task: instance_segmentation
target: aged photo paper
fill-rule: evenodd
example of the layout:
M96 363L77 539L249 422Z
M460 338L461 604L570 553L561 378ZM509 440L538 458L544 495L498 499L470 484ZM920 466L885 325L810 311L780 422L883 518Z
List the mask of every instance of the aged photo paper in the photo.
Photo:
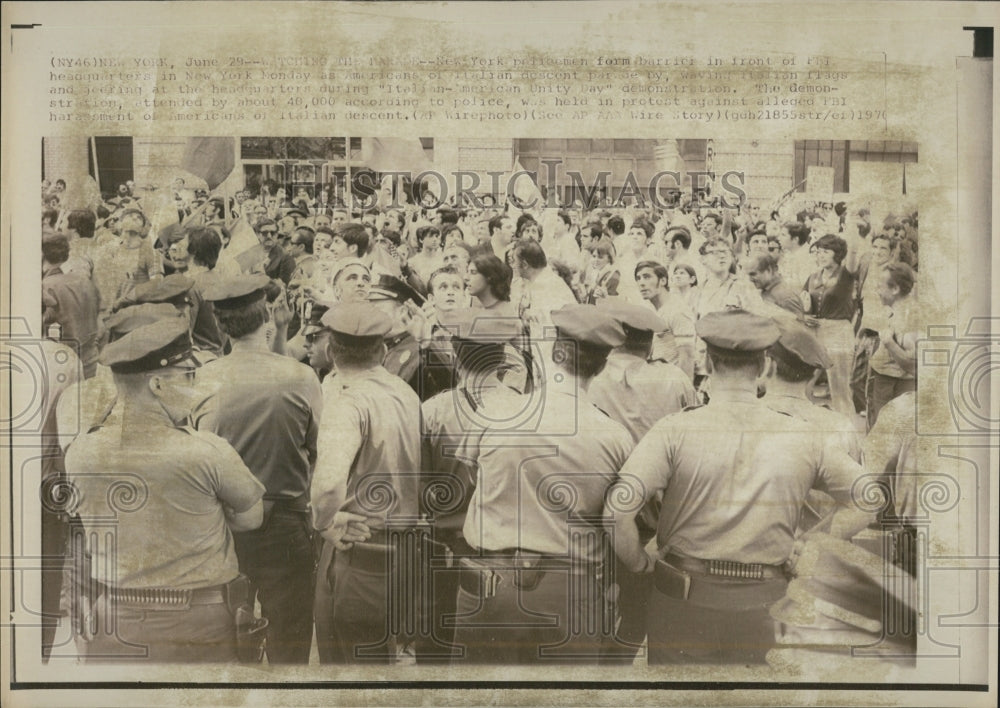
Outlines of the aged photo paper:
M2 163L0 213L3 492L0 496L0 674L3 705L996 705L1000 327L998 319L993 31L1000 13L992 2L707 2L5 2L2 6ZM128 195L142 204L144 226L154 234L178 221L175 201L195 199L202 210L216 197L232 233L230 256L260 257L254 231L230 209L275 199L303 200L303 220L343 212L346 221L415 189L429 218L445 202L484 216L461 224L469 242L490 245L489 216L504 208L511 220L537 206L543 247L557 209L631 217L638 210L705 219L775 221L806 220L835 234L862 219L875 231L895 229L911 250L917 382L897 431L907 439L908 464L891 453L910 512L850 547L878 562L868 577L880 617L854 625L861 566L832 571L830 593L812 603L808 621L791 591L777 624L782 633L765 663L651 664L643 642L634 661L619 664L549 660L476 664L396 656L391 663L322 664L313 649L308 664L254 663L84 662L69 619L42 579L62 576L64 556L43 538L44 514L65 511L75 490L42 484L51 451L64 445L44 423L55 394L80 379L89 354L78 347L72 360L50 349L59 332L42 321L38 182L55 231L66 229L70 211ZM876 514L888 488L878 469L850 490L859 509ZM145 505L143 490L108 490L111 520ZM621 292L630 287L637 258L623 258ZM864 394L850 412L866 434ZM695 240L689 272L704 278ZM838 385L830 368L829 406L837 408ZM90 427L83 409L72 412L80 434ZM841 589L851 610L831 610ZM609 294L590 283L591 302ZM811 255L799 286L815 269Z

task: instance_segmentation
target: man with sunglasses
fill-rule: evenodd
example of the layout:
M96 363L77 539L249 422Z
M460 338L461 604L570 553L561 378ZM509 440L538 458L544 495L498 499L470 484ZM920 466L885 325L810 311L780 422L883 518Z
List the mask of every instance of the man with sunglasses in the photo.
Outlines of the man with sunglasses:
M265 257L263 268L265 274L272 279L281 280L287 287L297 267L295 257L285 252L279 243L279 231L278 226L272 219L265 219L258 224L256 231L260 244L264 251Z
M236 613L248 610L246 579L239 574L232 532L255 528L261 524L263 489L229 443L213 434L184 427L184 423L203 396L194 385L196 367L186 318L169 314L137 328L104 347L100 362L112 369L121 415L74 440L67 451L66 470L77 493L77 509L86 533L91 568L83 576L76 640L84 661L225 662L236 660Z

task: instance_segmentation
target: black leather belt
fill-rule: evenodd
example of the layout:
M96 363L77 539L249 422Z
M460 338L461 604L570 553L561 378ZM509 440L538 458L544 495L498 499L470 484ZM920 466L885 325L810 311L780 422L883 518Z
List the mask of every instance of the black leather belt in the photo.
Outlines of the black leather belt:
M750 580L766 580L788 577L784 565L773 565L754 563L749 564L732 561L712 560L703 560L678 555L671 553L665 556L664 560L668 563L679 569L687 572L726 578Z

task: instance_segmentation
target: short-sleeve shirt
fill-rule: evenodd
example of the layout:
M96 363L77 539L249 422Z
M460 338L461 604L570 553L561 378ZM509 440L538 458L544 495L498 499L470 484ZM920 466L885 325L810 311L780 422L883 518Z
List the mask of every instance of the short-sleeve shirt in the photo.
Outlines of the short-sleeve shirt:
M294 499L308 493L312 469L315 462L318 428L323 403L319 381L311 368L290 358L267 351L235 351L228 355L208 363L199 372L199 387L216 390L202 408L195 411L194 422L198 429L216 433L230 442L256 477L266 486L266 499Z
M802 316L804 312L801 300L798 293L786 284L781 276L778 276L771 284L761 292L762 299L790 312L797 316Z
M517 548L532 552L587 561L600 560L600 550L589 543L571 543L572 525L592 523L602 515L605 493L633 447L630 432L598 410L584 396L549 390L542 395L499 395L486 404L484 416L497 422L482 431L470 431L459 454L477 467L477 483L463 529L466 542L476 548L495 552Z
M697 404L697 396L690 380L676 365L660 361L647 361L634 355L620 352L612 352L603 371L591 381L588 391L589 397L598 408L629 431L634 442L638 442L654 424L664 417Z
M828 283L821 273L817 272L810 276L806 284L806 289L809 293L811 301L810 313L819 319L842 320L853 320L856 308L855 290L856 286L856 278L844 267L840 267L839 272L833 283Z
M318 448L317 473L326 463L326 455L336 455L341 447L343 431L352 430L360 435L361 444L354 457L347 480L346 498L340 508L332 508L322 496L313 496L314 524L319 530L331 526L335 512L342 510L384 520L417 519L420 463L420 401L413 389L396 376L379 366L368 371L347 377L339 375L328 377L323 384L324 408L327 412L320 424Z
M223 504L239 513L249 510L262 496L264 489L228 442L210 433L162 426L142 426L128 422L103 428L77 438L66 454L67 473L79 491L78 511L85 529L96 534L97 544L91 547L93 578L114 587L191 589L212 586L232 581L239 571L232 534L227 525ZM108 544L105 534L114 530L114 547Z
M888 318L887 331L897 345L902 346L905 339L915 340L919 327L916 309L911 300L910 296L896 303L890 310ZM904 370L891 355L886 346L880 345L871 358L871 368L878 373L887 376L903 379L914 379L914 374Z
M648 495L665 489L657 530L658 548L670 548L681 555L708 560L727 560L745 563L782 564L789 558L802 505L810 488L818 488L843 503L849 503L851 486L863 469L844 452L830 446L805 423L770 409L751 392L715 390L709 405L664 418L646 434L621 470L621 477L639 483Z
M663 302L656 311L667 325L667 329L663 332L655 334L653 342L652 358L659 359L671 364L675 364L679 361L678 344L687 344L693 347L696 335L694 321L694 314L685 300L679 294L667 292L663 297Z

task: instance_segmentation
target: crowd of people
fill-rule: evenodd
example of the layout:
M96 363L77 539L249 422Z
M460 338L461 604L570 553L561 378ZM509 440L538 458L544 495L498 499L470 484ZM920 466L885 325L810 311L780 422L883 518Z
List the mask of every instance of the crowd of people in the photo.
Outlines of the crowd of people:
M917 213L874 214L867 204L782 202L735 208L699 197L670 209L576 204L568 208L406 203L360 210L315 203L306 191L259 187L226 198L176 181L155 191L128 183L88 205L60 204L65 182L42 187L42 313L49 351L77 357L79 374L50 381L42 546L68 558L64 568L43 572L43 652L50 652L59 627L67 625L84 661L256 661L291 663L512 663L761 663L796 623L846 645L884 634L882 604L829 569L851 563L839 540L900 528L898 550L884 561L912 574L906 520L916 514L910 471L916 376ZM879 512L855 503L856 486L865 474L884 479L890 492ZM835 558L805 581L796 563L809 543ZM792 609L806 597L849 609L808 622ZM95 532L115 518L115 543ZM115 505L122 483L131 488L131 504Z

